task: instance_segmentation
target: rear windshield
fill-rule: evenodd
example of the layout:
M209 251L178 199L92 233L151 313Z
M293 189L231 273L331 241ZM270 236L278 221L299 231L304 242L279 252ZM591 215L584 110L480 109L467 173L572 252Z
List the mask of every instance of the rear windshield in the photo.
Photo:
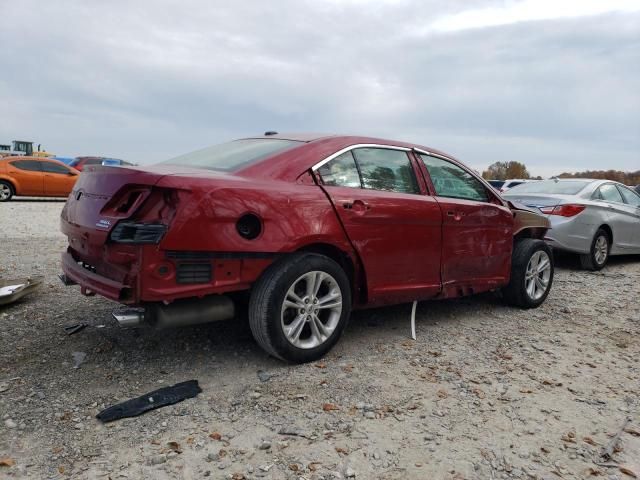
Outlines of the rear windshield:
M302 144L304 142L278 139L242 139L209 147L190 153L176 157L160 163L208 169L213 170L234 171L275 154Z
M563 181L547 180L545 181L540 181L523 183L509 190L508 194L534 193L563 194L571 195L576 194L592 181L578 180Z
M489 180L489 182L494 188L499 189L504 185L505 181L497 180Z

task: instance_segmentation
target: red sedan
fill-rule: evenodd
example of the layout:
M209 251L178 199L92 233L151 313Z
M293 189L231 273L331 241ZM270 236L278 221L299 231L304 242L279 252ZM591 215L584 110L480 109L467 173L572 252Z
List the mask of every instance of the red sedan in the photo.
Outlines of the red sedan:
M242 139L187 154L153 166L115 169L95 167L82 174L63 210L61 226L70 243L62 258L63 282L80 284L83 294L96 294L138 308L113 315L121 324L131 326L147 323L158 327L206 322L234 318L237 304L247 297L250 326L256 340L270 355L294 362L312 361L324 355L338 340L353 309L437 298L452 298L500 288L507 302L526 308L539 306L546 299L553 281L553 257L543 239L549 224L546 218L507 203L482 178L449 155L427 147L381 139L347 136L280 135L269 131L264 137Z

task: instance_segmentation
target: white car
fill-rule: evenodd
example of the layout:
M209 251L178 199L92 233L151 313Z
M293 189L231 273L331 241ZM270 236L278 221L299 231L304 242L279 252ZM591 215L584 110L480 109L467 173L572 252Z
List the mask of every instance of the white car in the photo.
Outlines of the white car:
M512 188L518 185L529 182L538 180L524 179L508 179L506 180L488 180L489 183L497 190L501 193L503 193Z

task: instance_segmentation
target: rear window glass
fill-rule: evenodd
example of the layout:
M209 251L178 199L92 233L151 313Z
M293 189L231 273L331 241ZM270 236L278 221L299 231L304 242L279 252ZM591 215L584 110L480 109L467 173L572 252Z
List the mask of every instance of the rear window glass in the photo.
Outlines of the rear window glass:
M540 181L523 183L509 190L508 194L533 193L564 194L571 195L576 194L588 185L590 181L577 180L563 181L545 180L547 181Z
M208 169L213 170L234 171L268 157L299 145L304 142L279 139L242 139L209 147L190 153L176 157L160 163Z
M494 180L489 180L490 185L495 188L498 189L499 189L503 186L505 182L504 181Z

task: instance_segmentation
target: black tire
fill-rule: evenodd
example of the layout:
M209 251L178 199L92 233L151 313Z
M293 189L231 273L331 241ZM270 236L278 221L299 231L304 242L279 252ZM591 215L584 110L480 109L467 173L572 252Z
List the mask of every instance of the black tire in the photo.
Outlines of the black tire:
M526 238L519 240L515 243L512 255L511 277L508 285L502 289L503 298L509 304L523 308L535 308L541 305L547 297L550 291L553 282L554 270L554 262L551 248L542 240ZM534 295L533 298L527 290L527 269L532 258L538 252L544 252L550 263L550 271L546 287L541 296Z
M330 258L317 254L300 252L286 257L272 265L266 270L253 287L249 303L248 314L251 331L258 344L269 354L283 360L296 363L305 363L319 359L333 347L340 337L348 321L351 310L351 291L348 277L342 268ZM289 341L284 331L282 313L285 298L289 290L303 275L315 271L323 272L331 276L330 284L340 289L342 304L341 313L335 312L333 319L336 326L331 334L320 344L312 348L300 348ZM302 331L310 332L311 325L304 325Z
M12 184L6 181L0 180L0 202L10 201L15 194L14 188Z
M592 241L589 254L580 254L580 262L583 269L594 271L601 270L607 263L611 246L611 240L607 231L601 228L596 232ZM606 252L604 258L598 261L599 242L606 242Z

